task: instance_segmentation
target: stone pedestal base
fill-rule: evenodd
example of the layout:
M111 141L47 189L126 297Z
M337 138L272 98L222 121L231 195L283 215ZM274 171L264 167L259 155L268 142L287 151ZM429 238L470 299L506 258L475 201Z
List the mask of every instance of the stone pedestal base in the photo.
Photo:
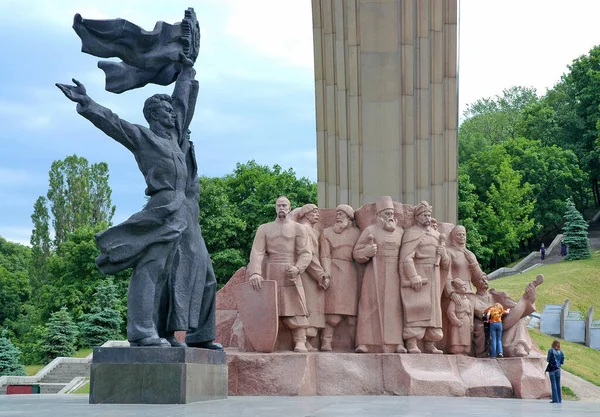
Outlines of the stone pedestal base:
M99 347L94 349L91 367L90 393L89 404L107 403L118 404L183 404L201 401L227 398L228 374L224 352L191 348L146 348L142 347L128 348L113 347L105 348Z
M227 349L227 361L229 372L229 395L276 395L280 396L301 395L391 395L499 397L510 397L536 399L550 397L550 386L544 373L545 358L535 353L523 358L483 359L455 355L399 354L369 353L365 354L326 352L301 354L292 352L259 353L243 352Z

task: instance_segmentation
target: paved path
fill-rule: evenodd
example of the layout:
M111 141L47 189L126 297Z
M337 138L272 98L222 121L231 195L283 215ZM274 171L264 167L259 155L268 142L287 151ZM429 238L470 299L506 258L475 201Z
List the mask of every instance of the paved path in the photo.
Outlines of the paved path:
M548 400L536 400L448 397L348 396L326 397L322 396L300 397L233 397L223 400L182 405L89 405L87 396L81 395L12 395L0 397L0 417L86 417L91 416L114 417L131 417L136 416L159 417L210 416L229 417L360 417L409 416L427 417L432 416L455 417L524 417L549 416L588 417L600 415L600 404L589 402L564 402L560 404L550 404Z
M570 388L579 397L580 401L592 402L596 402L600 403L600 387L593 384L575 375L561 369L561 383L562 385Z

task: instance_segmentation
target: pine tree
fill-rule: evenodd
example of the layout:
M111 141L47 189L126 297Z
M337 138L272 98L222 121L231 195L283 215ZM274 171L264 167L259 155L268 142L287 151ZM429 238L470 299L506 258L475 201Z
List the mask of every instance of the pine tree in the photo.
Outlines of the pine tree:
M107 278L104 282L100 283L96 289L95 299L90 313L82 315L81 327L81 334L82 344L87 347L100 346L108 340L115 340L120 338L120 327L123 321L119 308L119 302L117 286L113 282L112 278Z
M20 352L18 348L14 346L12 342L8 338L4 332L0 336L0 376L8 375L13 376L22 376L26 375L24 367L20 362Z
M78 329L67 309L64 307L58 311L53 313L48 321L43 339L44 343L43 348L46 355L46 359L50 361L59 356L73 356L76 352Z
M564 242L568 247L568 253L564 260L577 260L591 257L588 234L588 224L584 219L581 213L576 208L572 200L569 198L566 203L567 207L564 217L565 223L563 228Z

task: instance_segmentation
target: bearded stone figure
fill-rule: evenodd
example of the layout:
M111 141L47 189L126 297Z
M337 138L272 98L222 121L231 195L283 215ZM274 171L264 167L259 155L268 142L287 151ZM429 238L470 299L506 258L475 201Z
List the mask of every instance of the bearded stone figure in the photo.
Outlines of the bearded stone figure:
M409 353L421 353L417 343L422 339L425 353L443 353L434 344L443 338L441 298L442 293L449 284L448 279L449 275L450 259L447 254L443 237L439 232L431 227L431 221L432 207L424 201L415 207L414 214L415 224L404 232L400 254L400 270L402 290L402 302L404 307L405 323L403 332Z
M392 352L405 353L402 335L402 328L403 320L400 293L399 259L400 247L404 230L397 223L392 197L383 196L376 203L377 218L375 223L365 228L359 237L353 252L353 256L356 262L366 264L363 278L359 303L355 352L364 353L377 349L387 353Z
M320 238L320 254L321 264L325 272L330 278L329 288L325 293L325 328L322 336L321 351L331 351L334 329L344 318L350 331L352 347L354 346L356 331L356 318L358 310L358 303L359 283L358 272L352 254L354 246L360 235L360 230L354 224L354 210L349 205L341 204L336 209L336 221L334 225L324 230Z

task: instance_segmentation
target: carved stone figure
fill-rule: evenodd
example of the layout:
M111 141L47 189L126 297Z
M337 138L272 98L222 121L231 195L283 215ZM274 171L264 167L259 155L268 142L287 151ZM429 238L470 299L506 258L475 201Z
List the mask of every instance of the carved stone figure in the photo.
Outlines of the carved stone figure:
M306 330L309 326L306 296L302 282L301 275L308 267L312 258L311 247L307 231L305 227L289 218L290 208L290 201L285 197L279 197L276 202L277 217L275 221L261 225L257 230L251 251L247 274L255 290L260 291L263 278L262 266L266 257L266 266L265 279L277 281L277 293L278 313L285 325L291 330L295 345L294 352L307 352L306 341Z
M474 332L473 337L475 345L475 353L478 358L487 356L485 348L485 339L483 323L481 317L485 310L496 303L500 303L505 309L511 310L502 320L503 325L502 342L505 357L522 357L528 355L533 345L523 318L535 311L536 286L543 282L543 275L538 275L535 281L528 284L523 295L517 304L506 292L498 292L493 289L489 290L487 276L483 275L474 281L477 291L473 301L474 307Z
M462 226L456 225L450 233L449 245L447 251L451 258L451 272L453 278L461 278L465 283L467 287L468 293L472 294L476 293L471 282L486 274L481 269L475 255L466 248L466 229Z
M451 282L456 294L458 294L458 303L453 300L449 301L446 313L449 320L448 337L447 344L449 353L456 354L469 355L471 351L473 326L473 313L474 309L467 296L468 290L466 282L459 278L453 278Z
M322 335L321 351L331 351L334 329L345 317L350 333L352 346L354 345L356 332L356 317L358 310L358 299L359 285L358 272L353 257L353 249L360 235L360 230L354 224L354 210L349 205L341 204L336 209L336 223L331 227L325 229L320 238L320 254L321 264L325 272L330 278L329 288L325 293L325 328Z
M417 341L423 340L425 353L442 353L434 344L443 338L441 300L442 292L449 283L448 279L449 275L450 259L446 251L442 235L431 227L431 219L432 207L424 201L415 207L414 214L415 224L405 231L400 252L400 270L402 290L402 301L404 308L404 328L403 332L409 353L421 353Z
M324 314L325 306L325 291L329 285L329 277L322 268L319 256L319 241L318 232L315 227L319 219L319 208L314 204L307 204L299 208L294 210L297 221L305 227L309 238L310 249L312 255L311 262L301 276L306 296L306 306L308 310L308 316L309 326L307 330L307 339L306 346L309 351L316 351L317 349L312 345L316 343L318 332L325 328L325 318Z
M77 111L105 133L128 148L134 155L147 184L146 193L150 198L143 210L122 223L96 235L101 254L95 261L103 273L111 274L133 267L128 296L128 339L132 346L186 346L174 338L174 332L193 330L188 339L190 346L217 349L222 347L212 342L215 337L215 298L216 282L208 253L197 222L198 210L198 186L196 161L188 129L194 110L198 89L193 63L198 51L186 51L182 43L175 61L168 64L177 80L172 96L160 94L149 97L144 106L144 115L149 124L149 128L125 122L108 109L97 104L87 95L84 85L73 79L74 85L56 84L66 97L77 103ZM85 52L105 57L123 55L119 36L130 37L122 42L127 43L133 34L120 32L115 21L130 23L119 19L112 21L85 20L76 14L74 28L95 28L95 30L78 32L82 39ZM88 45L99 45L97 36L103 37L101 52ZM198 27L195 18L188 23L188 30ZM134 41L132 54L141 53ZM154 77L147 77L144 82L159 82ZM161 55L161 50L154 50L155 55ZM163 63L168 62L168 58L163 56Z
M357 323L356 338L356 352L361 353L367 352L373 347L380 346L384 352L390 352L405 353L402 336L402 309L400 297L399 256L401 242L404 231L396 222L394 207L391 197L387 196L380 198L376 203L377 218L376 223L364 228L354 248L353 257L357 263L367 263L362 282Z

